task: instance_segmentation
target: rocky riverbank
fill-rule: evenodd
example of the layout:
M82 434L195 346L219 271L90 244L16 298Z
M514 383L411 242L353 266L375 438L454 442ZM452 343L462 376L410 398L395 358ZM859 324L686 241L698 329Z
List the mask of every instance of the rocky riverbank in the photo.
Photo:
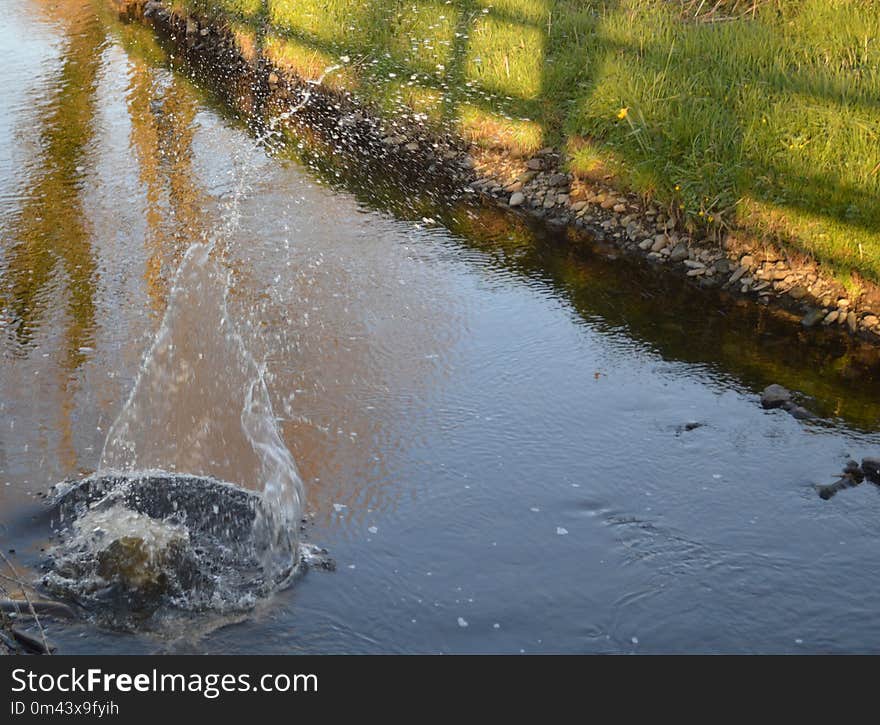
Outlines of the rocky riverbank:
M557 149L547 147L528 159L504 149L490 149L469 145L455 135L430 128L419 114L404 110L392 119L373 112L350 93L307 82L261 52L251 38L241 36L221 18L199 17L176 9L158 0L114 0L122 17L146 21L175 44L190 61L206 69L222 67L226 76L241 78L234 100L242 108L322 133L323 141L380 159L391 172L416 178L436 196L481 199L559 229L574 229L658 267L669 269L696 286L722 288L735 296L784 311L806 328L832 328L876 342L880 341L880 289L867 282L854 294L810 259L761 240L682 229L674 215L656 203L615 189L611 178L580 178L568 172L568 158ZM292 106L299 108L295 115L285 111Z

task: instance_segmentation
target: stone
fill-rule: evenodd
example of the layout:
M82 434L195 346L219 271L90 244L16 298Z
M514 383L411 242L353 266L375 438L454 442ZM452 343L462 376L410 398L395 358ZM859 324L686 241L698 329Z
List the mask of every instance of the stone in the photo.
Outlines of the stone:
M670 261L674 263L682 262L689 257L689 251L685 243L679 243L672 251L670 254Z
M845 308L849 306L850 304L850 300L846 298L841 298L837 300L837 306L840 308Z
M553 187L566 186L569 182L569 178L567 174L557 173L550 176L548 180L549 186Z
M689 277L701 276L705 275L707 271L705 267L700 268L696 268L690 269L685 275Z
M615 206L616 202L615 198L610 197L606 197L600 204L601 208L606 209L611 209Z
M407 151L412 152L417 152L420 148L418 143L416 142L409 142L411 143L407 143L404 147Z
M822 309L814 309L804 315L801 321L802 326L809 328L814 326L824 318L825 314Z
M525 195L521 192L517 191L511 195L511 196L507 204L511 207L518 207L522 205L525 201Z
M862 458L861 468L865 476L873 483L880 484L880 458L870 457Z
M557 204L562 205L567 204L570 198L568 194L561 193L556 196L556 200Z
M791 298L797 300L804 298L807 294L807 290L803 286L797 285L789 289L788 293Z
M572 211L579 212L586 208L588 204L588 202L584 200L574 202L571 206Z
M846 325L850 332L854 334L858 328L858 321L857 317L853 311L849 311L846 317Z
M651 251L658 252L666 246L668 240L666 239L665 235L655 235L651 248Z
M556 205L556 200L555 196L551 195L547 195L543 203L544 209L550 209Z
M613 210L614 212L619 214L625 212L627 207L624 203L618 203L613 206Z
M520 176L516 179L523 184L526 184L533 180L537 176L537 172L530 170L531 171L526 171L519 175Z
M504 188L504 191L511 193L520 192L524 185L520 182L516 182L509 185Z
M755 258L751 255L745 255L740 259L740 264L747 269L751 269L755 263Z
M268 76L268 81L270 85L277 85L279 82L279 76L274 72L270 72Z
M747 270L746 266L739 266L736 271L732 274L728 282L729 285L733 285L740 280Z
M531 158L526 163L526 168L530 170L537 171L543 170L544 166L544 161L540 158Z
M726 258L722 258L715 261L713 265L714 270L720 274L724 275L730 273L730 262Z
M639 248L644 251L651 250L654 243L654 239L648 238L639 243Z
M703 262L695 260L684 260L684 265L691 269L705 269L706 265Z
M871 328L876 327L880 323L880 319L876 316L872 314L869 314L862 318L862 323L867 327Z
M825 317L823 321L823 325L830 325L837 321L839 314L839 310L831 310Z
M791 402L792 396L791 392L782 386L777 384L771 384L764 389L761 394L761 405L766 409L770 409L779 408Z

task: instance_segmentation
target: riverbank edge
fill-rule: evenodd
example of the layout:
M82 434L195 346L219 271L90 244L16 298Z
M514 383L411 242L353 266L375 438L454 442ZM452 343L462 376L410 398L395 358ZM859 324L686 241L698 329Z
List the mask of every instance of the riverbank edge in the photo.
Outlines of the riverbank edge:
M254 39L238 34L224 16L202 16L164 0L110 0L122 19L146 22L181 48L191 59L230 64L256 82L260 105L274 101L281 108L309 93L309 116L338 139L381 152L391 172L420 173L459 195L494 204L513 214L524 215L557 230L571 229L681 276L688 283L707 288L721 288L732 295L774 309L806 329L835 327L851 335L880 345L880 287L867 282L855 297L816 262L769 240L729 233L722 240L687 232L658 203L616 189L611 178L587 179L568 172L565 153L550 146L527 158L501 148L484 148L451 131L429 128L417 113L403 110L392 118L377 112L351 94L302 77L261 51Z

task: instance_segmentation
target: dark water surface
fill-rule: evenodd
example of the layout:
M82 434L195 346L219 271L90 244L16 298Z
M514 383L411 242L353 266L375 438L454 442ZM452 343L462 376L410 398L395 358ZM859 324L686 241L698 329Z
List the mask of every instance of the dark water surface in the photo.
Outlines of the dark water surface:
M304 477L311 540L328 548L339 564L335 574L311 573L239 623L199 637L123 636L81 624L49 631L62 652L481 652L880 651L879 489L867 483L823 502L812 484L830 482L849 456L880 455L880 385L874 353L833 334L804 345L796 325L679 284L637 264L571 245L490 210L431 208L390 199L366 181L265 153L245 126L227 116L208 92L185 78L145 30L123 25L85 0L23 0L7 4L0 48L0 344L0 542L24 568L36 564L42 537L33 491L97 468L107 431L119 413L165 312L174 271L191 243L224 235L232 280L229 307L245 345L264 368L280 430ZM221 381L230 374L212 320L180 313L176 339L189 341L190 364ZM821 420L806 423L759 406L758 391L773 381L804 391ZM237 426L241 411L212 400L212 420L198 421L206 406L169 382L166 398L195 426ZM247 451L232 451L229 478L250 486Z

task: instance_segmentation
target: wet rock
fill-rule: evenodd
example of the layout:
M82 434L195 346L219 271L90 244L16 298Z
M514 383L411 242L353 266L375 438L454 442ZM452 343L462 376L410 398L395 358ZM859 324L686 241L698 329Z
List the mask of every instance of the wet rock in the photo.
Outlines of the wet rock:
M788 294L792 299L799 300L805 297L808 293L806 289L802 286L796 285L789 290Z
M880 458L868 457L862 459L861 469L866 477L873 483L880 485Z
M761 394L761 404L766 409L770 409L779 408L791 402L792 398L792 394L789 390L778 384L771 384L764 389Z
M808 420L816 417L810 411L803 407L794 403L790 402L782 405L781 407L796 419L803 420Z
M837 321L839 314L838 310L832 310L824 317L823 321L823 325L830 325Z
M824 318L825 316L821 309L813 309L802 317L801 323L806 329L814 326Z
M849 461L846 465L842 474L837 481L827 485L818 485L815 487L820 497L824 500L829 500L839 492L843 490L857 486L863 482L866 474L856 461Z

